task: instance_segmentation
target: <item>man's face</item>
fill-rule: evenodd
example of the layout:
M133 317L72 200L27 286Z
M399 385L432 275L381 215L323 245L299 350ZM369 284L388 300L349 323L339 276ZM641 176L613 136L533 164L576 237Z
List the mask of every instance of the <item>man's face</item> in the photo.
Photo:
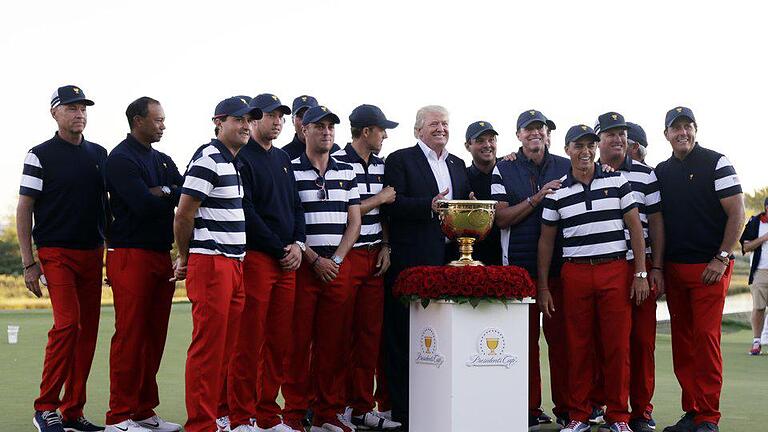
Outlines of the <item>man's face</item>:
M599 145L601 158L607 161L620 159L625 157L626 155L628 145L626 129L622 128L613 128L599 133L600 140Z
M247 143L250 137L250 130L249 128L250 116L241 117L227 116L224 120L218 119L215 120L216 125L220 128L217 138L221 141L230 146L241 147Z
M148 113L146 117L137 116L135 119L134 128L137 134L146 139L151 143L157 142L161 140L165 128L164 124L165 116L162 106L159 104L152 103L148 105Z
M383 144L383 140L387 138L387 134L386 130L378 126L372 125L364 128L363 133L367 149L373 153L377 154L381 151Z
M692 149L695 143L696 127L693 121L685 117L681 117L674 121L672 125L667 128L664 133L666 138L671 145L674 152L686 154Z
M302 121L304 113L307 111L307 108L300 109L292 116L295 132L300 139L305 140Z
M321 119L319 122L307 124L303 129L306 141L307 148L310 148L319 153L329 153L334 143L335 133L335 125L331 120L325 119Z
M566 147L566 153L570 157L572 168L575 170L585 170L595 163L594 162L597 148L597 143L590 138L584 137L574 142L570 142Z
M537 121L531 123L524 128L520 128L517 133L517 136L523 147L525 149L532 153L544 152L547 141L547 128L545 123Z
M277 110L268 113L264 113L262 118L251 122L252 124L256 122L256 129L254 137L259 137L265 140L270 141L274 140L278 137L282 130L284 120L283 119L284 115L281 111Z
M484 165L496 161L497 137L495 133L488 131L473 139L465 146L472 156L474 162Z
M51 110L52 115L57 123L60 130L62 130L72 134L81 134L84 130L87 123L87 109L85 104L81 103L72 103L74 104L60 105Z
M438 112L427 112L424 118L424 125L417 131L417 135L420 140L430 148L444 148L448 141L449 137L449 121L447 116Z

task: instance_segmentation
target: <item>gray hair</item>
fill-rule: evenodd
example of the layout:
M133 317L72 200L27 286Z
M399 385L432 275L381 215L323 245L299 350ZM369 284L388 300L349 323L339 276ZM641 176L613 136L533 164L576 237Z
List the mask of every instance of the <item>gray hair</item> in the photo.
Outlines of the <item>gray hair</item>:
M646 158L648 152L646 147L641 145L641 144L632 140L628 140L629 145L636 145L638 153L642 161Z
M424 126L425 118L428 113L437 113L443 115L447 118L449 118L449 113L447 109L442 106L438 105L428 105L421 108L417 111L416 116L414 127L414 136L418 139L418 130Z

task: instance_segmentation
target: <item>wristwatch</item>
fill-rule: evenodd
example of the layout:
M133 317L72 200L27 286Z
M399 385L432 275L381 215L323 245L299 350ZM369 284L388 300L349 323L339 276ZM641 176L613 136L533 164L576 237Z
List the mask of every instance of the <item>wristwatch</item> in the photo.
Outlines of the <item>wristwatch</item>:
M170 196L172 192L171 188L167 186L162 186L161 190L164 195L166 196Z
M302 253L306 251L306 244L303 242L297 240L297 241L294 242L300 249Z
M730 261L730 253L726 251L720 251L716 258L725 264L728 265Z
M344 259L336 255L332 255L331 259L335 264L339 266L342 264L343 260Z
M641 271L641 272L634 273L634 277L637 278L646 279L648 275L649 274L645 271Z

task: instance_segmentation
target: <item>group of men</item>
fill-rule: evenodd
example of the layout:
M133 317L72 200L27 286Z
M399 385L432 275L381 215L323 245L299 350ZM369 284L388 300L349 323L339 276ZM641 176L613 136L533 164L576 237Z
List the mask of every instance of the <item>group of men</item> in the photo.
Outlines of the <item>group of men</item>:
M216 137L196 150L182 176L171 158L152 147L163 135L165 115L159 101L142 96L125 110L131 132L111 152L83 138L90 101L77 86L62 86L51 97L51 114L59 126L54 138L29 150L24 165L17 216L26 285L39 297L41 280L47 283L54 314L33 421L40 432L105 430L84 418L85 386L95 348L101 290L103 247L107 247L106 272L114 294L115 330L110 349L110 395L107 432L179 431L181 425L162 420L154 410L159 404L156 376L164 348L175 281L185 279L194 328L185 366L187 432L315 431L408 430L409 312L391 292L398 273L411 266L445 264L457 255L439 227L438 199L497 199L496 229L477 247L477 256L487 264L521 266L538 282L538 304L530 308L529 428L553 421L542 411L538 345L541 314L549 351L554 413L565 432L584 431L603 416L605 429L616 432L652 430L656 298L666 292L671 312L675 372L681 385L684 417L667 432L717 431L722 370L719 322L732 267L730 258L743 218L741 187L728 159L695 143L696 123L691 109L677 106L666 114L664 132L674 154L654 170L643 162L647 141L644 131L614 111L600 116L596 126L574 125L565 136L566 159L549 153L554 123L538 110L523 111L516 122L521 149L501 160L496 157L497 133L488 121L473 122L466 130L464 143L473 160L470 167L446 149L449 137L449 112L435 104L418 109L414 126L415 145L379 158L388 129L399 126L374 105L360 105L349 114L352 141L342 148L334 143L338 116L310 95L298 96L289 108L274 94L229 97L217 104L213 117ZM289 114L297 134L282 150L274 145ZM174 263L169 252L174 241L179 251Z

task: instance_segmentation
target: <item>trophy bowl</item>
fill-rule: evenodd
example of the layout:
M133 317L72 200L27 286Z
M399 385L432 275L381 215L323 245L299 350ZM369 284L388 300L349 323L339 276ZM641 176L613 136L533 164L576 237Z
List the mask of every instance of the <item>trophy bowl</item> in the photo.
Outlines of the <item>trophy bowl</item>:
M474 266L483 265L483 263L472 258L473 244L477 241L483 240L491 230L494 221L496 201L488 200L438 200L438 208L442 231L449 239L458 241L459 246L460 258L448 264L452 266Z

